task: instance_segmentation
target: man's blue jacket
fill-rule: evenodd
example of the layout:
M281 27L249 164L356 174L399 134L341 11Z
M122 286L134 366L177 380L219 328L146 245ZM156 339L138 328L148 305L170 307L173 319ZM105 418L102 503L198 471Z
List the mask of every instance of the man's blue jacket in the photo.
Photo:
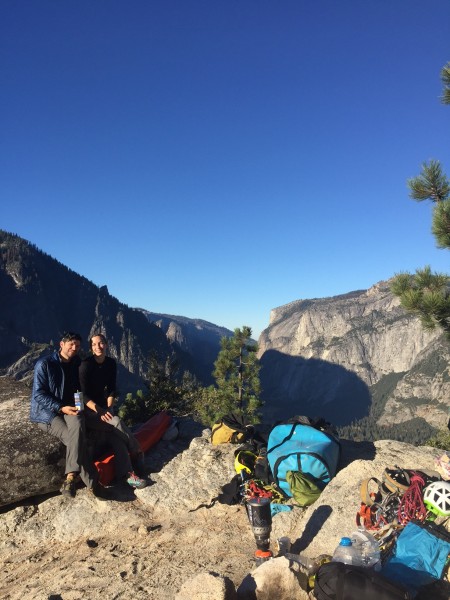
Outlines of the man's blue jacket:
M49 424L58 413L62 405L64 385L64 374L61 363L59 352L55 351L54 353L38 360L35 366L32 393L31 398L30 419L32 422ZM78 356L74 360L79 361Z

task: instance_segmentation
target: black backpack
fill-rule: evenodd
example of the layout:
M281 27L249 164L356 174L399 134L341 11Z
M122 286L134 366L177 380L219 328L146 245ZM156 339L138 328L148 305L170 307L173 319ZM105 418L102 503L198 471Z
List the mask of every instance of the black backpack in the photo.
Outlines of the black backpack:
M412 597L405 587L366 567L353 566L338 562L330 562L323 565L317 570L314 587L314 595L317 600L412 600Z

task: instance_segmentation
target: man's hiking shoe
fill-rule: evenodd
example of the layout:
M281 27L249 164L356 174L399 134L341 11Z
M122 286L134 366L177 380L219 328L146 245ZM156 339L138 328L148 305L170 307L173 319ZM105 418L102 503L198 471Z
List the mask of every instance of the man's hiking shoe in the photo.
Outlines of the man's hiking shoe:
M132 472L128 473L127 484L136 489L141 489L147 487L148 483L149 482L145 479L140 478L136 473Z
M60 489L61 494L66 497L71 498L75 497L76 491L76 484L78 480L78 477L72 474L67 476Z
M89 489L90 493L91 493L99 500L103 501L110 500L114 500L112 492L109 488L107 488L98 483L95 483L92 488Z

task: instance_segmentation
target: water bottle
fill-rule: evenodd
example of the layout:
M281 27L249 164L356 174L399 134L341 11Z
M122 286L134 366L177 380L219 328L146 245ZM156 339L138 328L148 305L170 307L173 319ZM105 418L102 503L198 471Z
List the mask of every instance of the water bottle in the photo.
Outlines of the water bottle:
M357 549L352 545L352 540L348 537L343 537L335 550L333 554L332 561L335 562L340 562L351 565L359 564Z
M353 545L357 550L359 559L361 566L369 567L377 571L381 570L381 566L380 549L378 541L371 534L361 527L350 535Z
M289 537L284 536L277 539L275 544L277 552L277 556L283 556L290 552L291 546L291 542Z
M75 408L80 412L84 410L84 404L83 393L79 391L75 391L74 398Z
M302 571L309 575L314 574L318 567L315 561L306 556L302 554L296 554L287 552L283 555L289 560L298 563L300 566Z

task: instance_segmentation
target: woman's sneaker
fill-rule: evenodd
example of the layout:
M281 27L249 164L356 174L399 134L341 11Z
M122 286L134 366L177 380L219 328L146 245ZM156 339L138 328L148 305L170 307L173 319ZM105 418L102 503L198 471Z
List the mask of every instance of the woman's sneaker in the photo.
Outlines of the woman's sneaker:
M129 473L128 474L127 483L132 487L137 489L141 489L146 487L148 485L148 481L139 477L135 472L131 472Z

